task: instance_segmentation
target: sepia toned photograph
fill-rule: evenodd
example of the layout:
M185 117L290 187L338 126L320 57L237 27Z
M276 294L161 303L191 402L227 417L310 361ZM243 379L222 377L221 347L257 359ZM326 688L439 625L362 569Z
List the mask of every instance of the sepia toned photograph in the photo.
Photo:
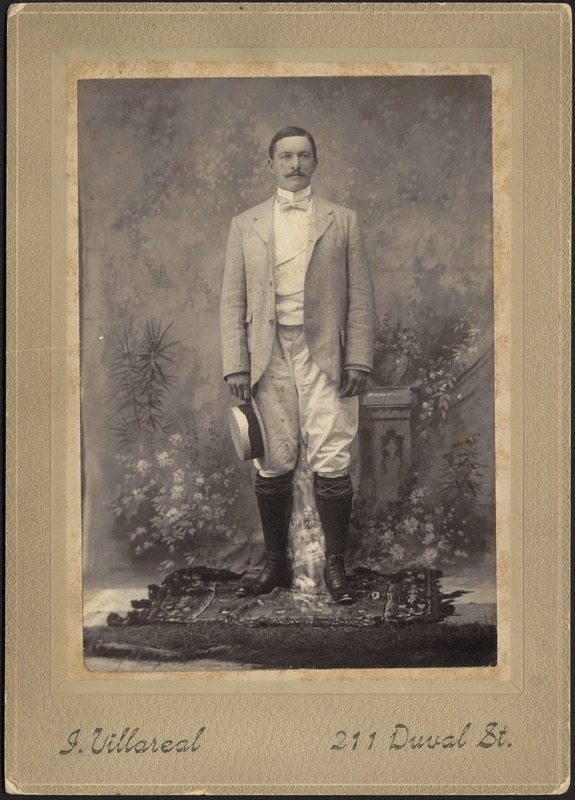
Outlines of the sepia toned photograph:
M497 665L495 458L492 78L488 74L414 75L369 76L84 79L77 84L84 665L93 672L473 667Z
M14 795L221 796L552 795L569 789L569 546L572 24L570 9L560 4L354 3L79 3L14 3L7 12L7 207L6 730L5 790Z

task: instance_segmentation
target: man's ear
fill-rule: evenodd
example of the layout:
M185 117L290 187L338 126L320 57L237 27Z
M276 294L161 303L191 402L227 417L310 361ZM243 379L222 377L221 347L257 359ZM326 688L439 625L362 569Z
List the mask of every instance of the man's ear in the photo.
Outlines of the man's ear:
M268 160L268 169L273 173L271 174L275 174L274 165L273 166L273 161L270 157Z

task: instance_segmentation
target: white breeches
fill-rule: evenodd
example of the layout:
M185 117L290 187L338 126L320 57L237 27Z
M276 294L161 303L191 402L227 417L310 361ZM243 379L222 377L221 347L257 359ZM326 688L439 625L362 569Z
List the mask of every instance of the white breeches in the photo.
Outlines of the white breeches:
M268 442L268 458L254 461L263 477L274 477L296 468L300 433L307 446L308 461L312 471L326 477L344 476L350 469L350 446L358 430L359 398L339 398L339 384L333 381L313 362L305 340L303 326L278 325L270 362L258 385L256 400L263 422Z

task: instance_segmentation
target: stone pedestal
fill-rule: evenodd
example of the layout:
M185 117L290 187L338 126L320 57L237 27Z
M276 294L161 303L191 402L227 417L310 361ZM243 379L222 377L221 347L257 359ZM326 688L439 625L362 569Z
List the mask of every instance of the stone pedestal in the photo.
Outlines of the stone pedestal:
M360 406L359 427L360 481L362 494L374 504L398 501L398 490L406 469L411 463L411 414L416 401L415 395L409 387L398 387L390 388L376 387L363 398Z

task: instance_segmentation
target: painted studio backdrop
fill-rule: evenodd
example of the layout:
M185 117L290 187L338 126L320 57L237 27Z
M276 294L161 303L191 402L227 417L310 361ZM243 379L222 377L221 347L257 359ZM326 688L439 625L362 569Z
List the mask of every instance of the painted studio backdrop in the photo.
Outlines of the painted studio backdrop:
M100 585L124 575L157 575L197 562L239 570L261 553L261 535L253 492L254 468L238 461L227 434L226 413L230 394L221 377L218 307L227 237L232 216L272 195L275 184L267 169L267 148L272 135L283 126L296 125L313 132L318 148L319 165L313 181L314 192L359 212L373 276L378 317L374 374L362 410L352 472L357 493L353 517L350 563L391 571L418 564L452 573L473 569L494 580L493 284L491 144L491 82L487 76L409 77L89 80L78 83L81 333L81 391L84 564L86 582Z

